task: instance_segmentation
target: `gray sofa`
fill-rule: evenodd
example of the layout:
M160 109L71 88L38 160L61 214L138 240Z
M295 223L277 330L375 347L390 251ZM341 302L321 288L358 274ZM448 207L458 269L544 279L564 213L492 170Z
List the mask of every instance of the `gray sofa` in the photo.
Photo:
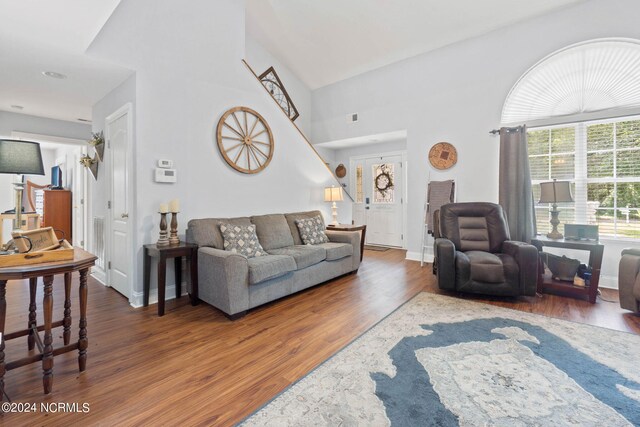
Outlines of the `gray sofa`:
M331 242L317 245L304 245L294 220L322 215L319 211L264 215L248 217L193 219L188 222L187 241L199 245L198 256L198 294L200 299L219 309L232 319L241 317L247 310L351 272L357 272L360 262L360 236L359 232L325 231ZM239 254L223 250L224 242L219 227L220 222L236 225L255 225L259 242L269 255L247 258Z

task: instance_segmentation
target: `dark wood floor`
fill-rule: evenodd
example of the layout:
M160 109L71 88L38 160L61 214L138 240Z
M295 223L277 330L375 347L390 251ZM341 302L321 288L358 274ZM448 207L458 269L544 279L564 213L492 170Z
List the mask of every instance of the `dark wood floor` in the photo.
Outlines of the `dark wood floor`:
M167 314L160 319L155 315L156 306L133 310L122 296L91 279L89 283L89 346L87 372L77 373L77 357L74 352L55 356L53 394L42 395L41 365L34 364L10 371L5 377L6 391L13 401L39 404L43 402L89 403L89 413L5 414L0 416L0 425L231 425L241 420L339 350L420 291L438 293L429 265L421 269L418 262L404 261L405 251L390 250L385 252L367 251L358 275L347 276L251 311L246 317L234 322L229 321L217 310L203 303L196 307L190 306L186 297L167 302ZM473 299L501 306L640 334L640 318L620 309L618 304L599 300L597 304L556 296L545 295L508 300L479 298ZM25 328L27 321L28 283L15 281L8 284L7 332ZM25 338L7 342L7 361L23 356L27 346ZM54 321L62 316L62 285L56 281L54 294ZM604 291L604 298L617 301L617 291ZM54 335L54 347L62 342L60 327ZM77 296L73 295L73 317L77 321ZM72 340L77 337L77 324L74 322ZM39 288L39 311L42 296Z

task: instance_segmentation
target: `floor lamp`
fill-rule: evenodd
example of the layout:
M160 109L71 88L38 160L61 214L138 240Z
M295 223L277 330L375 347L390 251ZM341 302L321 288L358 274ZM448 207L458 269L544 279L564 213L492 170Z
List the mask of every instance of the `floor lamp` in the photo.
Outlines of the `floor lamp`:
M40 147L39 143L27 141L4 139L0 139L0 174L16 174L21 175L25 174L32 175L44 175L44 169ZM24 184L21 180L14 183L15 195L15 217L13 221L13 230L20 230L22 226L22 197Z
M562 239L564 235L559 232L557 228L560 223L558 218L559 214L559 210L557 208L557 203L574 202L571 192L570 181L558 181L554 179L553 181L540 183L541 193L539 203L552 203L551 216L550 222L552 226L552 231L546 235L551 239Z

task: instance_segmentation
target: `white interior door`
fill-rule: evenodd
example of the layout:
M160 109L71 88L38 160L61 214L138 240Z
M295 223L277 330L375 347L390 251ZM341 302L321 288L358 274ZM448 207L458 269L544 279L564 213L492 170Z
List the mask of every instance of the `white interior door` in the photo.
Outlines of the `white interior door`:
M367 224L366 244L403 247L403 209L404 179L402 155L393 155L359 159L352 161L352 168L355 184L352 188L356 188L356 199L353 209L353 218L355 224Z
M127 166L131 159L129 159L130 111L129 107L120 110L107 118L106 123L106 136L110 153L111 207L109 211L109 253L107 257L109 263L107 267L107 278L109 285L129 299L131 295L131 290L129 278L130 274L130 256L129 207L129 179Z
M80 159L83 155L82 150L78 150L78 154L75 154L73 162L74 166L74 186L72 194L73 204L73 210L72 214L73 226L74 245L79 247L86 248L85 227L86 212L85 208L86 192L86 168L80 165Z

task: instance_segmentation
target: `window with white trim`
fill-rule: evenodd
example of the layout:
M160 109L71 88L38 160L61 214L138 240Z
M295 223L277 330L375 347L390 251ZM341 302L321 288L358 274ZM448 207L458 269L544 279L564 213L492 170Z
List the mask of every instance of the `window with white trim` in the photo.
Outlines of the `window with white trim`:
M640 239L640 116L610 120L603 120L555 126L532 128L528 129L528 145L534 196L537 202L540 195L539 183L554 179L571 181L575 203L559 204L561 227L566 223L592 224L598 225L601 237ZM545 234L550 230L549 205L536 204L538 233Z

